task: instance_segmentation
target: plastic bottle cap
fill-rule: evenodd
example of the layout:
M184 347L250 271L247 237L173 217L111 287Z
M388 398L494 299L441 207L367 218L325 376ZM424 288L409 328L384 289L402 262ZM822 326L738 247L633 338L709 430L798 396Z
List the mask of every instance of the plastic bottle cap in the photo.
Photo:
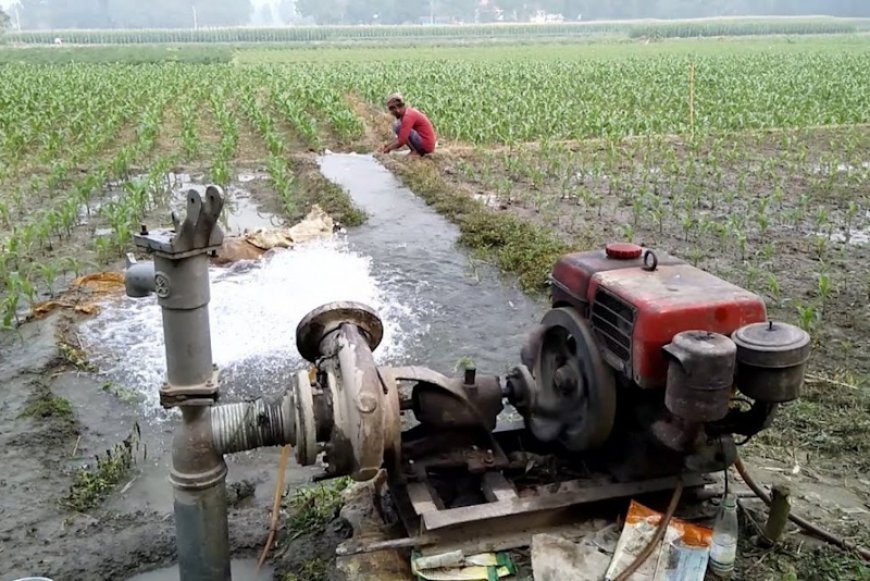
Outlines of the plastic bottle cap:
M608 257L615 259L635 259L640 257L643 251L643 247L630 243L623 243L615 242L607 245L605 249Z

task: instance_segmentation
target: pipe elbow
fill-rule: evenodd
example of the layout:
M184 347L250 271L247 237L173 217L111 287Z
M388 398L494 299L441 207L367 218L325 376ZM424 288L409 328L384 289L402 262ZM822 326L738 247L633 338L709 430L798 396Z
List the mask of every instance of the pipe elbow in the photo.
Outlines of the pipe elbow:
M125 271L125 289L127 297L136 298L143 298L148 296L155 291L155 267L153 262L144 262L140 263L136 261L132 254L127 254L127 267Z

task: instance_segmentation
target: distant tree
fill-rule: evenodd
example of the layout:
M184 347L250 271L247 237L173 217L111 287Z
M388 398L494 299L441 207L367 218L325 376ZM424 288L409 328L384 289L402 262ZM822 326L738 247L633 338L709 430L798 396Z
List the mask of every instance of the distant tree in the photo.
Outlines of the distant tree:
M390 0L385 3L385 8L379 14L379 18L382 23L393 24L418 23L422 19L428 17L430 13L430 6L429 2L409 2L402 0Z
M278 13L282 22L287 23L291 22L297 19L298 17L296 6L296 0L281 0L278 7Z
M23 27L37 29L92 28L189 28L193 26L195 10L197 25L202 26L222 26L245 25L250 21L253 7L249 0L152 0L146 3L138 0L35 0L23 0L20 12Z
M443 18L465 22L473 22L478 14L478 10L481 3L477 0L441 0L434 3L434 9L436 17Z
M345 21L345 14L346 2L343 0L297 0L296 5L296 10L301 16L311 18L318 24L337 24Z
M538 10L561 15L569 21L582 16L582 20L653 18L670 19L715 16L746 15L790 15L823 14L838 16L870 16L870 0L721 0L717 3L706 0L485 0L288 0L276 0L280 22L295 22L299 16L319 24L356 24L376 22L384 24L418 23L434 16L437 21L487 22L494 18L496 8L502 11L505 20L527 21ZM275 22L274 14L264 9L255 14L251 0L72 0L22 0L19 11L22 27L27 29L68 28L190 28L194 22L194 8L199 26L223 26L244 25L252 22Z
M10 23L10 18L4 11L0 6L0 35L6 30Z

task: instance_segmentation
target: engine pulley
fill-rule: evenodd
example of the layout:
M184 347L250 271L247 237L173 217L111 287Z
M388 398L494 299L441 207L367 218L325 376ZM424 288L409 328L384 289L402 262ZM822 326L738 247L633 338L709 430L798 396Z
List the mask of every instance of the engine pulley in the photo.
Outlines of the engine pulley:
M525 357L533 360L534 385L528 385L528 381L519 381L518 385L525 385L524 393L516 393L516 405L525 418L528 428L542 442L559 442L569 450L578 452L593 449L601 445L612 433L616 412L616 391L614 379L603 361L593 336L586 323L572 308L554 308L546 314L524 350Z

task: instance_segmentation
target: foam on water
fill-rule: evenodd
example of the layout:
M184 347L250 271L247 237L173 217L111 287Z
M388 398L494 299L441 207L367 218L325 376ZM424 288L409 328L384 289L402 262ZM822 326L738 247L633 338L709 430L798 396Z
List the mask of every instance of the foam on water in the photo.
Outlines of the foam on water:
M304 364L295 347L296 324L311 310L328 302L353 300L365 303L377 311L385 326L384 339L374 354L380 362L400 360L407 344L426 329L420 326L419 311L400 302L390 289L393 274L381 270L375 277L371 259L348 250L346 240L338 235L328 239L270 253L260 262L242 262L228 269L212 268L210 314L213 360L230 379L221 388L226 401L263 393L278 393L287 388L284 379ZM164 380L165 360L160 309L154 296L143 299L118 298L105 305L101 312L80 328L82 343L94 363L112 381L138 392L143 396L143 412L160 415L158 391Z

